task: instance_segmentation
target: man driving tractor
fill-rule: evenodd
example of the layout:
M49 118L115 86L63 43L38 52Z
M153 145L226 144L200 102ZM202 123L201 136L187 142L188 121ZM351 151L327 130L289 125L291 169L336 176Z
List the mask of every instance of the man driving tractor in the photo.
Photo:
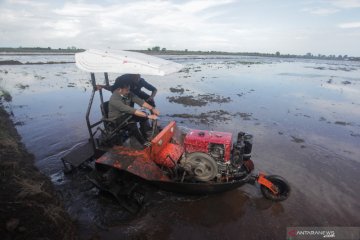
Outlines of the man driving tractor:
M123 75L117 78L112 88L113 93L109 101L109 119L119 124L127 117L132 114L132 117L129 122L130 122L125 128L143 145L145 145L149 139L148 133L151 129L149 124L148 119L155 120L160 113L160 111L143 100L130 91L131 79L129 79L127 75ZM144 112L136 109L131 106L132 101L133 102L151 111L152 114L148 115ZM141 123L140 124L140 132L137 126L137 122Z

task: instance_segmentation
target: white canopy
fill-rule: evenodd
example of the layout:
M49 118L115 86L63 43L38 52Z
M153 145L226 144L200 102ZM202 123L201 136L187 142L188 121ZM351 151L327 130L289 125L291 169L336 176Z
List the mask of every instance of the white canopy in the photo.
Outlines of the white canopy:
M105 50L89 49L84 52L76 53L75 56L76 66L81 69L85 71L95 73L100 72L127 73L134 74L155 75L162 76L177 72L184 67L180 64L170 61L156 57L140 53L127 51L117 50Z

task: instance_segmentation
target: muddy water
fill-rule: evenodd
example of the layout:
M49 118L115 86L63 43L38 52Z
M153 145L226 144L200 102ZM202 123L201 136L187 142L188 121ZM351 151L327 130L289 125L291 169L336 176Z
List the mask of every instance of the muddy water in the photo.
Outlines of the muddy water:
M164 77L145 77L158 88L157 103L162 113L161 121L165 122L174 118L182 125L195 128L228 131L235 134L240 130L254 134L253 158L256 169L285 177L291 183L292 195L286 202L273 203L262 198L258 187L248 185L230 192L217 195L193 197L167 193L147 185L149 196L140 214L132 215L123 210L111 197L99 193L86 179L86 168L72 175L63 175L60 158L70 149L86 140L85 113L91 91L88 74L79 70L72 64L0 66L0 87L7 89L13 97L13 102L7 105L9 111L13 112L17 128L30 152L35 154L38 167L50 177L65 200L69 212L78 222L82 240L94 237L107 239L285 239L287 226L360 226L360 188L358 184L360 167L360 63L350 62L233 57L184 57L166 56L186 66L182 72ZM72 61L72 56L33 56L16 56L16 60L25 62ZM185 102L169 100L189 96L200 101L206 99L205 104L198 105ZM1 60L15 59L15 56L1 56ZM97 119L100 113L96 110L92 118ZM110 75L110 79L114 79L117 75Z

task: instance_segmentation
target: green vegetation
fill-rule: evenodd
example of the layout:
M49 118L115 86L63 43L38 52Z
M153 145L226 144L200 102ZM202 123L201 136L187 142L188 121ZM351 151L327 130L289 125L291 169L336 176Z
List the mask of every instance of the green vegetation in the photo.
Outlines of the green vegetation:
M156 54L161 55L159 54L170 55L220 55L243 56L250 56L267 57L290 58L313 59L317 59L340 60L347 60L360 61L360 57L351 57L347 55L324 55L320 54L314 55L311 53L307 53L304 55L286 54L282 54L278 51L274 53L269 53L247 52L234 52L212 51L191 51L187 49L183 50L168 50L159 46L155 46L146 50L131 50L133 51L145 53L150 54Z

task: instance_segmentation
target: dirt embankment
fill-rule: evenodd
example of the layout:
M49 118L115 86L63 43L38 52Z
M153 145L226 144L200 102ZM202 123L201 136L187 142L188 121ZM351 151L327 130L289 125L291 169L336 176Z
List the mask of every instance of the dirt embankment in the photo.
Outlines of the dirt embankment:
M27 152L8 114L3 108L0 101L0 194L0 235L2 240L19 239L77 239L76 229L75 225L64 208L52 185L51 181L34 166L34 157Z
M19 61L15 60L2 60L4 61L0 61L0 65L33 65L50 64L61 64L72 63L76 63L72 61L61 61L57 62L53 61L45 62L29 62L23 63Z

